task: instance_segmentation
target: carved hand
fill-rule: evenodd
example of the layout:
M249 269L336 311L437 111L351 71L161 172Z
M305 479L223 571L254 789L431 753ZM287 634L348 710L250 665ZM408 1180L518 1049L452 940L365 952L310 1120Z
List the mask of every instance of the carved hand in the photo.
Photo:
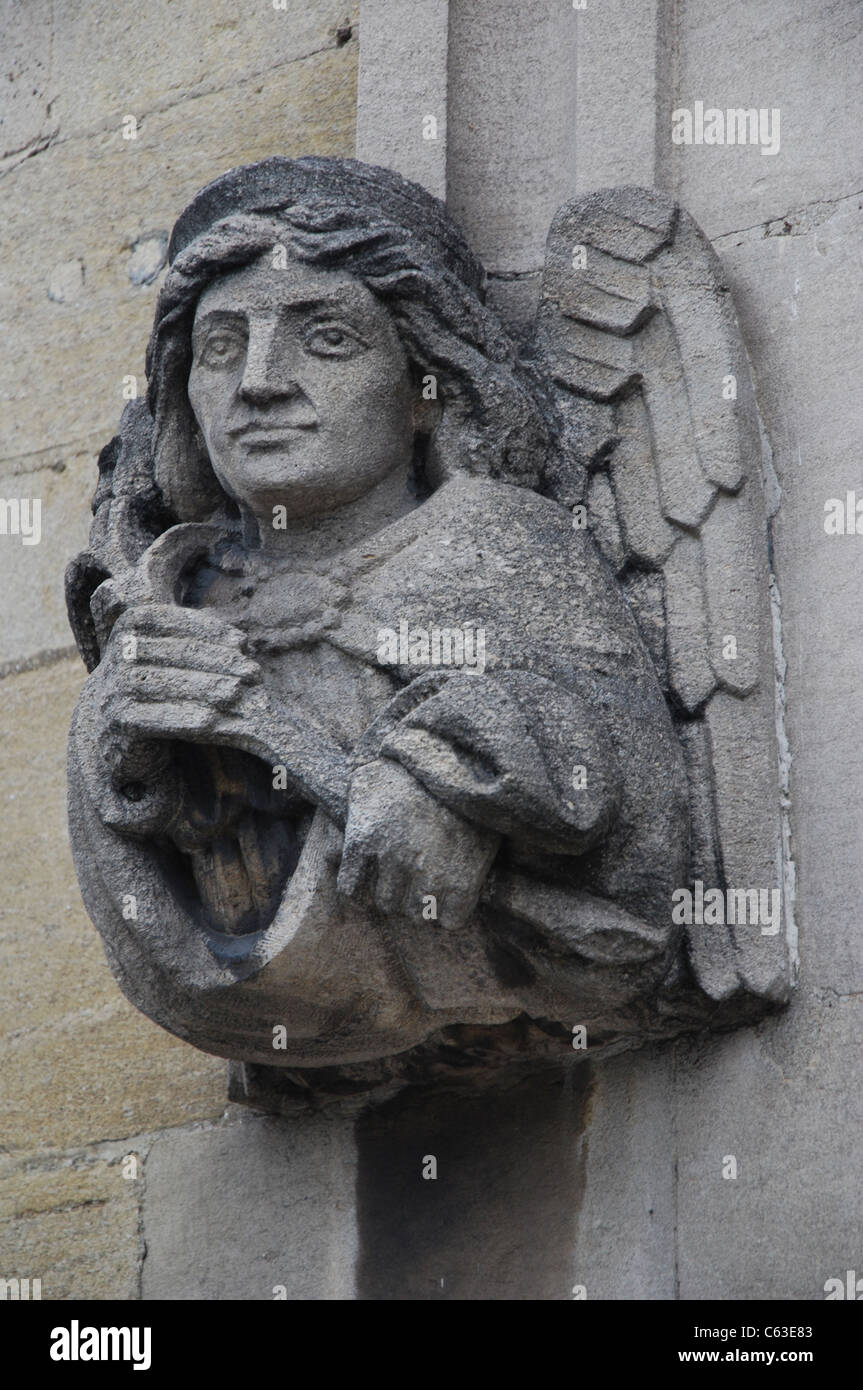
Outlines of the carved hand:
M170 604L141 604L127 610L116 623L97 672L101 689L99 704L104 749L116 776L140 775L142 757L151 755L153 740L184 739L199 740L213 730L226 712L237 712L253 685L260 683L260 668L244 654L245 635L207 611L189 609Z
M442 805L399 765L384 758L361 766L351 780L347 823L338 886L341 893L421 926L424 920L437 921L443 927L460 928L472 913L501 838L495 833L472 826Z
M217 744L244 750L272 765L284 764L295 788L323 807L339 825L344 825L351 766L345 753L302 712L282 706L268 694L259 665L245 655L246 634L207 611L151 602L130 607L116 622L104 656L92 679L97 681L98 741L117 785L140 778L152 783L153 773L160 775L168 762L167 740Z

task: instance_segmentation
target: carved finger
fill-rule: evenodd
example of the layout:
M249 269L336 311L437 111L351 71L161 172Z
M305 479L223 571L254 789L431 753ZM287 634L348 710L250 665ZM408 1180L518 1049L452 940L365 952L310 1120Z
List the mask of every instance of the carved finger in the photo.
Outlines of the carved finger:
M173 604L140 604L128 610L117 622L116 630L121 633L135 632L139 636L170 636L217 641L233 647L243 647L247 641L245 633L205 609L192 609Z
M211 673L187 670L165 666L140 666L134 665L123 671L118 681L119 691L126 697L139 702L170 704L178 702L197 702L210 708L229 709L235 702L241 691L243 683L239 678L228 676L216 676Z
M172 636L141 636L137 639L135 661L139 664L215 673L249 681L261 676L260 666L244 655L236 644L228 645L215 640L211 642Z
M163 738L177 738L190 737L211 730L215 717L214 711L205 705L190 701L178 701L174 703L142 703L128 702L117 719L117 727L123 731Z

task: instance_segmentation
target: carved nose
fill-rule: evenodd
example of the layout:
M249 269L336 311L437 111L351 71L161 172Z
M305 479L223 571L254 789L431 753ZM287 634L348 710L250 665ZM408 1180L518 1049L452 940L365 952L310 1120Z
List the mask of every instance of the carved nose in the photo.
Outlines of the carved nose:
M239 389L239 393L243 400L251 404L262 405L276 399L290 399L301 394L301 389L297 381L289 377L282 377L277 373L264 372L251 374L247 372L244 376Z
M240 396L248 403L259 405L278 399L287 400L303 393L294 374L295 362L291 344L285 341L275 317L267 315L259 321L252 323L244 371L239 389Z

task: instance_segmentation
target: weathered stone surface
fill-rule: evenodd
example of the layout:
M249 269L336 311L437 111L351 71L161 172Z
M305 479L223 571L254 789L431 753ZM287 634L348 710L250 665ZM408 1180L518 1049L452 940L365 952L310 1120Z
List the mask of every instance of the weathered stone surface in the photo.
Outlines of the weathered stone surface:
M681 1026L682 959L673 895L689 882L687 774L663 686L681 624L664 623L661 565L678 530L703 526L704 654L713 656L713 677L743 695L774 678L769 634L751 619L768 603L755 523L735 533L735 507L759 516L758 480L717 500L673 331L682 304L691 338L700 295L719 295L718 263L693 223L667 198L643 189L609 190L563 207L549 232L537 362L527 365L481 298L483 269L441 203L395 173L351 160L272 158L225 174L195 196L174 227L148 355L149 399L128 406L116 439L102 452L92 544L68 570L71 623L90 670L70 736L71 829L81 887L123 991L146 1014L203 1049L253 1066L311 1067L310 1084L376 1085L436 1071L458 1028L479 1029L490 1057L503 1062L525 1016L554 1038L579 1015L602 1043L643 1033L643 1001L668 986L675 1002L656 1016L659 1033ZM629 545L631 512L658 505L669 544L652 555L657 602L633 608L570 507L598 408L585 378L607 342L632 351L633 378L607 382L604 400L638 387L647 412L624 398L606 448L646 452L646 487L631 467L594 475L588 498L617 572L647 558ZM769 846L777 824L753 797L740 816L717 723L718 833L761 815ZM741 628L743 684L717 672L716 631ZM742 965L737 993L784 997L782 950L768 976ZM704 336L723 350L739 341L733 314L707 313ZM743 434L731 433L734 482L753 469ZM741 701L735 747L756 708ZM572 252L573 235L590 248L587 272Z
M605 472L596 472L591 476L587 498L588 511L591 527L603 554L616 572L623 568L626 558L626 553L620 533L616 510L613 490Z
M604 0L602 7L589 5L577 14L578 94L576 120L571 128L576 152L577 190L584 191L616 184L669 187L657 171L656 118L665 94L658 64L667 50L662 41L662 6L642 0Z
M286 1124L256 1116L220 1127L160 1135L147 1158L143 1236L148 1250L143 1269L142 1296L146 1299L291 1300L345 1300L354 1297L354 1270L357 1248L355 1200L355 1153L351 1121L311 1117Z
M684 534L678 537L665 565L665 602L671 660L670 676L673 688L686 709L691 712L698 709L715 687L715 676L709 662L708 643L708 625L704 587L702 547L695 537Z
M3 854L0 936L2 1071L0 1097L0 1275L42 1277L42 1298L136 1298L140 1258L136 1184L77 1148L93 1140L219 1117L224 1107L224 1066L147 1025L120 997L84 916L68 849L63 798L65 729L84 673L80 662L59 659L71 649L63 609L63 567L86 536L94 459L122 404L123 377L134 372L144 389L143 349L159 277L156 249L179 206L207 174L275 150L353 152L357 53L357 5L314 0L278 13L271 5L177 4L157 9L98 2L71 12L42 0L6 0L0 11L3 89L0 104L0 166L3 176L1 315L6 346L0 371L0 497L43 499L41 542L30 548L16 536L0 535L0 589L4 597L0 671L24 670L1 681L0 794ZM125 114L138 117L137 142L121 139ZM48 1151L76 1145L66 1159Z
M584 1135L579 1143L583 1190L580 1198L572 1274L573 1282L584 1286L587 1300L620 1299L666 1300L676 1298L674 1241L675 1181L673 1058L668 1050L647 1049L621 1057L609 1058L591 1067Z
M707 7L688 1L680 7L676 90L668 94L657 119L657 143L668 170L669 184L711 237L750 227L761 232L770 221L783 219L815 197L833 201L858 191L861 185L855 156L863 138L863 38L857 6L846 2L824 7L793 0L779 9L748 6L744 0L729 0ZM692 108L697 99L706 107L781 111L779 153L763 155L758 145L671 145L671 108Z
M675 541L675 532L662 511L645 403L639 395L635 394L622 400L615 411L619 441L611 457L610 470L622 532L628 553L655 568L661 566L670 553Z
M7 1150L63 1147L141 1132L223 1112L223 1065L150 1028L119 995L81 907L69 851L62 794L65 730L83 675L77 659L2 680L4 728L0 734L4 859L3 901L0 905L0 969L4 982L0 1021L5 1060L0 1085L0 1135Z
M545 169L549 188L577 142L579 188L634 182L669 187L717 239L743 324L785 497L772 535L783 600L789 727L795 760L794 849L801 872L799 902L805 972L824 989L819 1010L805 1008L801 1035L791 1039L786 1020L679 1057L676 1084L661 1059L642 1053L598 1064L586 1137L587 1181L571 1279L584 1275L589 1297L674 1297L673 1162L680 1132L680 1294L684 1297L822 1297L823 1280L854 1264L841 1226L852 1227L859 1195L858 1165L847 1140L858 1098L853 1027L824 1024L854 1004L829 992L860 992L856 866L861 832L859 807L844 789L860 780L854 728L860 694L857 538L823 535L823 501L858 485L859 365L848 345L857 339L861 223L854 187L859 41L853 3L762 9L734 0L711 7L606 0L574 16L578 34L577 125L569 117L571 90L548 102L549 54L539 79L522 92L499 154L516 156L506 183L516 205L521 174L529 181L545 149L569 144ZM288 147L280 138L287 87L267 86L253 123L235 121L261 64L299 68L287 56L332 41L317 24L331 8L306 5L291 22L302 43L258 16L267 5L229 14L222 5L167 7L174 42L153 61L153 15L91 4L73 36L55 27L69 89L59 91L45 57L48 5L10 5L17 110L5 128L13 165L57 129L48 102L63 110L63 133L92 131L91 112L108 128L125 89L142 91L161 108L160 67L178 118L165 127L164 171L154 154L140 189L154 198L176 177L152 221L141 197L127 202L126 170L94 139L86 159L76 156L76 138L22 164L14 179L69 155L74 177L53 176L49 198L6 179L3 199L19 208L15 234L39 249L20 269L29 282L14 326L14 391L0 388L17 438L2 450L21 468L35 467L48 431L52 461L101 441L114 423L123 371L143 372L141 348L153 302L146 282L133 290L134 243L167 230L178 206L207 174ZM782 152L775 160L748 150L678 149L665 140L674 106L696 100L782 106ZM24 841L9 892L27 902L3 966L14 973L13 1015L38 1016L16 942L34 943L50 979L50 1008L62 1003L67 952L88 963L64 985L84 1001L100 960L78 917L56 965L37 930ZM117 212L99 185L97 154L128 225L120 228L128 243L112 259L111 302L90 333L82 312L95 272L65 211L69 183L90 190L80 218ZM512 1203L501 1216L495 1286L519 1290L517 1267L524 1253ZM490 296L506 320L522 329L537 292L528 272L522 279L492 281ZM484 54L466 40L450 58L450 115L462 81L469 110L471 74L484 68ZM38 866L60 894L69 863L44 852L54 831L28 809L22 825L46 826ZM739 1181L723 1181L716 1165L717 1141L729 1127L744 1156ZM215 98L185 160L186 92L194 88L194 105ZM67 717L36 700L31 741ZM44 345L57 343L61 389L33 390L54 358ZM248 82L217 92L222 50ZM572 1191L546 1188L568 1238ZM70 1249L86 1251L85 1208L67 1226ZM26 657L44 645L35 604L27 613L33 644L12 646ZM455 186L472 146L456 147L450 125L450 174ZM220 1200L203 1216L213 1247L221 1245ZM495 19L461 5L453 23L480 28ZM146 1057L162 1036L145 1025L134 1041ZM463 1250L462 1289L483 1287L481 1275L465 1272L471 1251ZM68 508L69 536L83 522L89 485L81 490L77 522ZM43 233L52 216L61 220L69 246ZM365 1290L382 1289L387 1275L366 1266ZM23 1139L40 1142L40 1114L33 1110ZM388 1193L365 1207L385 1224ZM337 99L331 89L316 95L324 119ZM193 1164L202 1131L186 1137L187 1163ZM27 1186L28 1211L52 1199ZM25 1217L33 1241L49 1216ZM54 1223L50 1245L55 1264L64 1239ZM111 1047L110 1016L93 1046ZM499 93L487 88L484 96L497 120ZM40 212L29 227L25 208L31 195ZM487 202L501 239L509 226ZM74 333L81 327L85 349L76 363ZM556 1155L560 1129L551 1125L548 1149ZM243 1147L238 1143L232 1171L242 1175ZM680 54L681 91L669 82ZM117 352L133 361L118 371ZM256 1206L272 1200L259 1188Z
M23 33L30 36L13 70L13 91L35 88L48 101L48 85L55 98L46 127L60 135L37 159L27 159L4 178L4 242L18 249L15 276L3 277L0 312L17 351L5 355L0 383L0 496L29 497L43 487L43 541L22 550L4 536L0 545L0 584L11 597L0 643L0 664L67 645L62 616L62 569L82 540L89 487L82 473L112 426L132 377L144 391L143 348L157 286L152 255L144 265L142 248L166 236L177 207L206 175L272 150L351 152L354 138L356 66L356 10L324 1L289 14L266 5L241 14L229 6L177 7L167 16L176 40L164 48L163 19L139 14L130 5L89 7L80 25L60 25L49 51L38 37L50 20L48 5L27 6ZM214 69L206 55L233 49L246 55L243 62ZM12 483L7 476L61 465L67 473ZM131 111L139 120L136 140L123 139L123 117ZM161 38L155 45L140 33L141 24L158 26ZM240 132L235 121L238 102L246 115ZM46 372L45 343L51 343L50 370Z
M859 999L813 989L782 1019L700 1046L681 1044L676 1083L677 1102L679 1298L695 1300L714 1299L823 1300L825 1281L859 1265L859 1227L854 1206L859 1194L860 1087L855 1083L861 1022ZM723 1177L724 1161L735 1157L737 1178Z
M352 153L354 136L355 54L334 47L197 100L155 109L139 127L137 140L123 140L121 125L53 146L4 178L4 237L22 248L15 277L4 278L0 303L7 328L21 347L4 359L2 390L5 398L0 457L13 459L111 430L123 403L124 377L135 375L140 393L146 388L142 357L159 283L135 285L130 279L134 247L140 238L170 228L178 209L197 187L229 166L278 151L299 154L313 147L324 153ZM83 281L77 298L59 302L48 297L55 270L75 257L83 264ZM51 372L46 380L44 343L51 342ZM239 106L245 114L240 131L235 117ZM66 196L70 185L77 191L74 200Z
M260 84L277 70L330 50L348 49L347 64L356 69L359 0L315 0L278 9L270 3L240 8L224 0L205 5L175 5L162 10L138 8L131 0L96 0L75 16L75 24L59 22L50 0L3 0L2 25L6 61L3 110L0 116L0 167L12 168L47 145L85 139L104 129L119 130L128 115L141 123L172 105L189 110L188 103L217 93L229 105L231 89L243 84ZM337 92L330 103L353 121L352 102L341 103ZM271 119L283 121L286 107L275 104Z
M97 1158L90 1154L77 1154L66 1156L51 1153L36 1160L32 1156L0 1157L0 1220L32 1217L54 1210L111 1202L124 1202L140 1190L134 1186L136 1179L123 1177L122 1160L120 1156ZM141 1172L141 1157L132 1146L123 1157L135 1160L139 1176Z
M271 1L240 7L228 0L209 0L206 6L173 5L159 9L138 7L133 0L95 0L70 24L58 24L51 62L58 95L51 112L63 141L106 128L119 127L127 114L135 115L139 123L171 106L180 106L190 122L196 101L214 94L236 112L229 89L248 85L251 92L263 82L265 90L278 69L284 69L286 105L280 103L271 87L268 124L285 121L295 83L302 80L296 61L350 48L342 57L342 67L356 67L358 0L308 0L277 9ZM321 78L321 92L327 91L332 115L353 120L351 104ZM254 139L254 121L249 111L234 138ZM271 128L269 148L281 147L281 128L276 139ZM50 8L37 0L35 10Z
M383 165L411 177L439 197L445 198L447 184L449 23L451 7L449 0L428 0L419 8L409 0L365 0L361 7L362 40L359 60L356 156L369 163Z
M450 4L449 149L448 206L490 272L523 273L541 269L548 226L557 208L573 193L575 185L576 16L570 5L548 5L539 0L504 0L493 5ZM531 120L521 120L518 112L530 108Z
M623 169L634 180L668 187L715 239L748 347L758 401L782 490L781 506L772 523L772 559L781 596L787 730L792 764L791 845L796 866L802 978L815 996L798 1000L783 1020L697 1048L679 1046L669 1159L679 1152L680 1298L823 1299L823 1281L854 1266L845 1232L859 1227L859 1167L849 1146L860 1101L852 1023L844 1022L861 988L859 928L861 814L855 788L863 772L853 731L860 721L859 538L824 535L824 501L859 487L860 397L856 356L848 347L859 335L859 266L863 233L852 150L858 143L861 27L854 4L754 8L739 0L708 7L612 3L579 16L579 187L611 184ZM718 106L781 107L781 154L763 157L757 148L672 146L671 111L699 100ZM726 772L748 793L755 746L730 751ZM722 1156L736 1152L741 1166L737 1181L721 1178ZM727 946L711 964L717 978L735 967ZM643 1178L655 1186L667 1159L658 1153ZM702 832L698 860L709 868L713 856ZM611 1275L607 1296L624 1297L627 1289ZM626 1072L639 1058L617 1063ZM601 1191L597 1207L609 1219Z
M52 1016L37 1033L24 1033L6 1042L8 1073L0 1106L4 1140L11 1151L45 1145L60 1147L134 1134L202 1117L218 1117L224 1109L224 1068L215 1061L198 1057L185 1046L168 1037L152 1039L152 1029L120 1000L76 1013Z
M863 615L858 601L861 536L825 533L825 502L861 494L857 443L862 425L855 359L846 346L855 339L860 308L853 287L863 248L863 217L856 197L834 203L815 203L789 232L763 237L760 230L719 239L718 245L729 268L754 363L760 405L774 449L773 459L782 487L782 506L773 524L775 565L782 602L783 638L787 666L787 719L793 762L792 826L799 880L798 904L805 973L817 985L853 992L863 989L856 868L863 825L860 798L846 793L863 775L863 754L853 731L862 720L860 652L863 648Z
M138 1183L123 1178L120 1163L80 1157L69 1159L0 1160L0 1265L6 1278L41 1279L41 1300L79 1300L133 1299L138 1298L140 1254L139 1235Z
M56 130L56 122L51 119L57 88L51 71L53 14L51 4L25 4L18 0L3 0L0 19L4 42L5 75L3 108L0 114L0 168L20 162L46 142Z
M476 1089L469 1095L433 1090L405 1094L364 1114L357 1122L357 1216L359 1241L356 1294L362 1300L497 1301L567 1301L573 1297L573 1241L584 1191L587 1068L577 1065L571 1052L569 1065L526 1074L502 1088Z
M86 499L97 447L91 446L50 449L38 455L0 462L0 496L7 504L11 498L25 507L29 528L37 543L31 543L23 534L0 534L0 588L4 596L4 618L0 632L0 669L6 670L42 651L70 650L63 592L63 575L65 567L86 541L88 522ZM32 529L33 507L38 506L38 528Z

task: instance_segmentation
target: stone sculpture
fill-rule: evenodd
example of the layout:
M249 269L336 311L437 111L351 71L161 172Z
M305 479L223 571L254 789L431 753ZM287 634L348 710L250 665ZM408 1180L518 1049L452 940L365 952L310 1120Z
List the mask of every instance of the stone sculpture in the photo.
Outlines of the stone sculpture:
M202 1049L233 1059L237 1095L339 1093L532 1055L566 1054L578 1027L592 1049L749 1019L787 999L791 975L784 922L675 910L684 889L741 904L782 886L773 661L759 426L739 331L718 261L692 220L661 193L627 188L593 193L565 205L552 223L533 347L520 353L483 300L484 272L440 202L394 173L346 159L271 159L226 173L196 196L175 225L148 354L148 398L127 405L117 436L101 453L90 545L66 576L70 619L89 672L69 737L70 825L81 890L123 992L154 1021Z

